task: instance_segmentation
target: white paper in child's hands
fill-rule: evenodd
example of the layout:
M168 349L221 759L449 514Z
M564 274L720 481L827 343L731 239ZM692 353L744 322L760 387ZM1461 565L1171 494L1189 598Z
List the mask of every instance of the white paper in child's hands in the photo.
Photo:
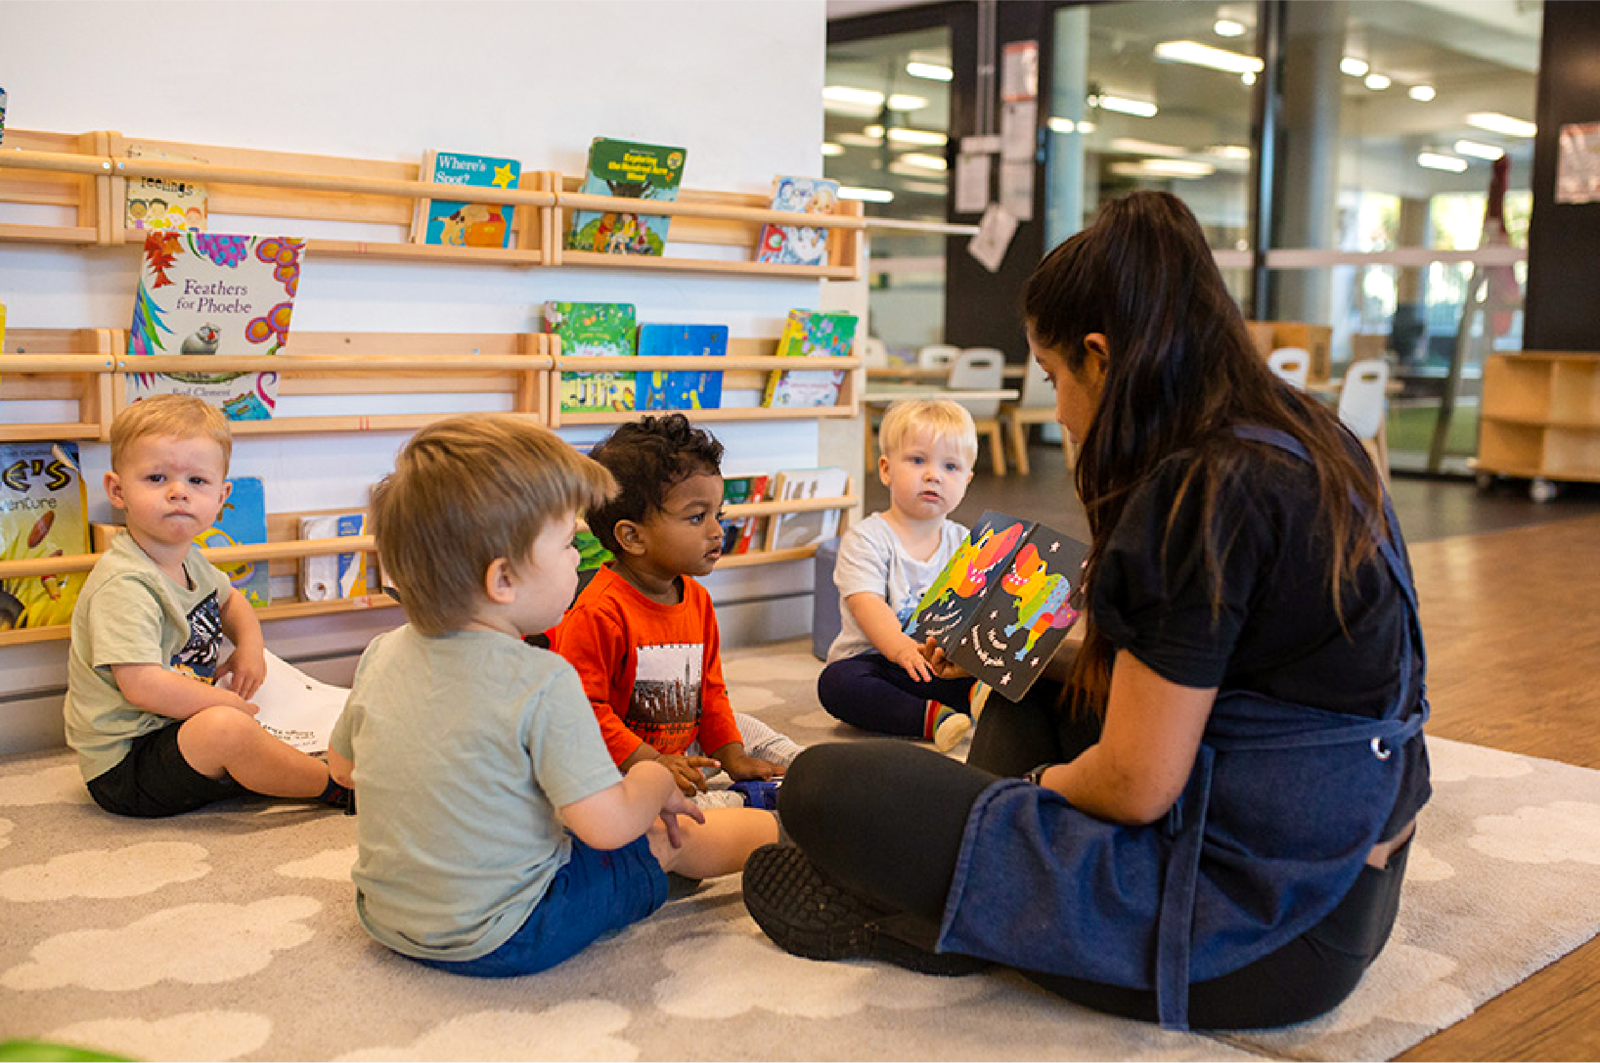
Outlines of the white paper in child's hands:
M265 730L297 749L311 754L327 750L331 731L343 710L349 689L320 682L268 651L265 655L267 668L266 678L251 700L260 708L256 719Z

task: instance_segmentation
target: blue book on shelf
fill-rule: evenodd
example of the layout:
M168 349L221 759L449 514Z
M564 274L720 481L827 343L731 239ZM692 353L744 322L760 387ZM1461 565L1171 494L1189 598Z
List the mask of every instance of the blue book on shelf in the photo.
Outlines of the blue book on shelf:
M714 409L721 405L722 371L641 371L637 375L638 410L681 410ZM722 356L726 354L730 329L724 325L695 325L641 324L638 330L638 355L642 357L655 356Z
M262 479L255 477L236 477L230 479L232 490L213 526L195 538L200 547L221 547L244 544L258 544L267 542L266 514ZM233 586L242 592L252 606L270 605L269 566L267 561L243 561L216 566L228 576Z

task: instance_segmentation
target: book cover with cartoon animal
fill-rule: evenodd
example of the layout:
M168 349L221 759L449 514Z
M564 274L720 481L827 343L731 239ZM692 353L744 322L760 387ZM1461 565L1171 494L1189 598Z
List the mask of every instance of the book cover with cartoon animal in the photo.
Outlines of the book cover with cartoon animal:
M500 248L510 246L514 206L507 204L491 204L434 199L419 200L412 240L428 244ZM517 189L520 176L519 160L458 153L429 151L425 156L421 172L423 179L437 183L508 189Z
M829 228L765 223L759 238L756 262L809 265L827 265ZM838 203L840 185L838 181L824 178L781 176L775 179L771 209L816 214L834 214Z
M203 355L276 355L287 343L306 242L296 237L243 235L188 231L155 231L145 237L129 342L129 355L195 355L195 370L169 373L132 373L127 376L129 402L164 393L193 394L222 408L229 420L263 420L272 417L277 401L277 372L207 372Z
M720 408L722 386L722 372L709 370L691 371L646 370L638 373L638 410L688 410ZM638 356L722 356L726 354L730 328L724 325L691 325L641 324L638 329Z
M585 176L577 192L584 194L670 202L676 199L686 156L686 149L596 137L590 147ZM662 255L670 226L669 216L640 214L630 211L574 210L567 238L567 249L611 254Z
M795 309L790 310L775 353L783 357L846 356L851 352L858 319L852 314L828 311ZM761 405L768 407L810 407L835 404L844 379L844 370L774 370L769 376Z
M91 552L85 489L79 465L78 444L68 442L33 441L0 443L0 559L10 561L81 555ZM0 631L68 624L80 590L89 573L85 572L31 575L0 580Z
M551 301L544 304L542 314L544 331L559 337L562 356L630 356L634 354L636 315L634 304ZM560 387L561 411L574 413L628 411L636 409L636 374L632 372L561 372Z
M228 480L233 486L213 526L194 538L195 545L206 548L265 543L267 536L263 481L256 477L235 477ZM254 607L270 605L269 562L249 560L216 565Z
M972 529L967 540L925 592L903 630L920 643L931 637L955 663L1009 700L1018 702L1036 680L1081 613L1080 577L1089 546L1046 526L986 510Z

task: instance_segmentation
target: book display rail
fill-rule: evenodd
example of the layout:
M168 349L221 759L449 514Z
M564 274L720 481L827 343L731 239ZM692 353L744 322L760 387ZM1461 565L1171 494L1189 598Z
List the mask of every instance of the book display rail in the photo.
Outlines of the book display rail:
M141 176L203 183L212 213L273 219L393 225L394 240L309 238L308 255L413 262L446 269L453 264L660 271L747 277L854 279L861 273L863 217L859 203L842 204L838 215L804 215L805 225L832 229L826 265L758 263L754 254L762 225L795 222L795 213L771 210L770 196L683 189L674 203L578 195L579 178L525 167L516 188L473 188L471 199L516 206L505 248L415 243L410 233L419 200L460 198L460 188L422 180L422 165L130 139L114 132L64 134L8 129L0 156L0 203L53 208L51 223L0 222L0 241L85 246L140 244L147 233L126 224L126 183ZM273 356L209 356L207 371L277 373L281 396L332 396L353 406L378 396L472 395L475 408L513 412L552 427L623 424L638 412L562 413L559 397L560 374L582 371L720 370L727 388L757 390L774 368L794 368L798 359L776 357L777 338L731 337L724 357L565 357L551 334L295 333L287 349ZM124 328L10 329L0 352L0 399L9 409L0 426L0 440L108 441L111 419L128 400L127 380L133 374L189 370L185 356L130 356ZM567 251L562 238L572 210L640 210L674 216L668 250L662 257ZM267 561L275 575L293 575L304 558L373 550L370 535L304 541L298 537L302 514L268 513L268 542L203 551L214 562ZM235 438L415 429L450 414L340 411L232 422ZM798 410L736 405L689 412L698 423L859 417L863 381L860 357L826 358L827 369L847 371L835 404ZM393 606L387 594L317 601L277 598L257 611L263 620ZM728 517L854 507L860 500L848 490L838 497L727 506ZM0 561L0 579L86 570L99 555ZM782 562L810 556L815 548L752 552L723 560L723 568ZM66 625L0 631L0 646L69 637ZM696 244L720 249L723 257L701 258L672 253ZM748 248L745 258L728 258L726 248Z

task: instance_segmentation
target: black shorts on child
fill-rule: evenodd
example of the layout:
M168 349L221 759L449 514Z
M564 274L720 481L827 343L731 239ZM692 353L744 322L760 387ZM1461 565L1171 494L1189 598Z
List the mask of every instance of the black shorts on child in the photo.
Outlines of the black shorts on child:
M88 783L89 792L98 805L109 812L130 817L157 818L185 813L217 801L235 797L248 792L231 778L211 779L197 771L185 760L178 746L179 722L175 722L134 739L131 749L120 763Z

